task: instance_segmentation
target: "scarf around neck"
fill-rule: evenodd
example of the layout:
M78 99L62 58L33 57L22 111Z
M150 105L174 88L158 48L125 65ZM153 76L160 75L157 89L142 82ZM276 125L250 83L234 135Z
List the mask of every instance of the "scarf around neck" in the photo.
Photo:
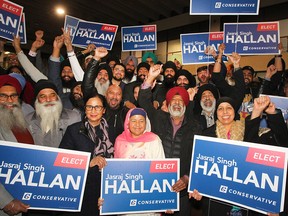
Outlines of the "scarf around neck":
M98 126L94 127L89 123L88 119L85 119L85 124L84 122L86 129L87 129L89 138L95 143L95 148L93 153L93 157L95 157L99 155L103 156L106 158L112 158L114 155L114 147L110 140L109 141L108 130L108 125L105 119L102 117ZM97 131L97 127L99 127L98 129Z
M233 121L232 124L230 131L227 133L225 126L218 120L216 122L216 134L218 138L233 140L243 141L244 137L245 125L245 123L246 122L237 120L238 121Z

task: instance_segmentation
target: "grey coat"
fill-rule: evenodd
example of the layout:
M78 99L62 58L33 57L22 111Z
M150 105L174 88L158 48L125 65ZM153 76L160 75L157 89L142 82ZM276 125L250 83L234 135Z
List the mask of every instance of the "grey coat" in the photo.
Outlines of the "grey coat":
M61 114L58 126L58 131L54 130L51 134L51 131L45 134L42 132L40 124L40 117L36 115L36 112L29 113L25 118L29 125L28 129L30 132L34 140L35 145L39 145L43 146L54 147L58 148L64 134L68 126L72 124L81 120L81 116L78 112L73 110L69 110L64 108Z

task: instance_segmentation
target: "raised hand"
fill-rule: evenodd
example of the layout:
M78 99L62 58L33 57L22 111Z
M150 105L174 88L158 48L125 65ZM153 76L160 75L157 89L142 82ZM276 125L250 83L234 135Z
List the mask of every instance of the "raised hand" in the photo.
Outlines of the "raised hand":
M187 91L189 95L189 100L192 101L194 100L194 98L198 91L198 87L197 86L193 88L189 88Z
M258 98L256 98L254 99L254 103L253 110L251 115L251 119L253 119L259 117L262 113L268 106L270 102L270 98L267 96L262 96Z
M235 68L236 68L240 67L240 63L241 57L238 53L234 52L233 52L231 56L228 56L229 60L233 63L234 67Z
M14 37L12 44L15 50L16 54L18 54L21 50L20 38L17 34L17 36L13 35L13 39Z
M73 51L72 40L71 42L70 31L71 31L69 27L67 30L64 30L64 28L62 28L63 36L64 43L66 47L68 53L69 52Z
M94 57L96 60L100 60L100 59L105 57L108 53L107 49L103 47L97 47L95 50Z
M268 68L267 66L266 75L265 73L265 78L271 79L270 78L276 73L277 73L278 70L277 69L275 65L273 64L271 64Z
M219 54L223 54L226 47L227 46L223 43L221 43L218 48L218 50Z
M64 39L63 35L59 36L56 36L53 43L53 48L56 49L60 50L62 47L64 43Z

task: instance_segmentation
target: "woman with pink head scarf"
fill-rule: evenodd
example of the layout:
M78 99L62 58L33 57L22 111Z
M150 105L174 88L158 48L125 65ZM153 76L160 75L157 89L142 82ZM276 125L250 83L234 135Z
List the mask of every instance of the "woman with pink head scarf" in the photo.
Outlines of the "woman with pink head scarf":
M114 147L115 151L114 154L114 158L120 158L143 159L160 159L165 158L163 147L160 138L155 134L151 132L151 128L150 121L147 116L147 114L144 109L138 108L133 108L127 113L126 118L124 124L124 129L123 133L118 136L115 143Z

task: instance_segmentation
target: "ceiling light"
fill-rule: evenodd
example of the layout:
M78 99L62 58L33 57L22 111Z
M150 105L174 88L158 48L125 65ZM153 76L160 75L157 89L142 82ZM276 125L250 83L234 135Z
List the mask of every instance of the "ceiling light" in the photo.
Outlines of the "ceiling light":
M61 15L65 14L65 10L64 9L59 7L59 8L56 9L56 13L60 15Z

